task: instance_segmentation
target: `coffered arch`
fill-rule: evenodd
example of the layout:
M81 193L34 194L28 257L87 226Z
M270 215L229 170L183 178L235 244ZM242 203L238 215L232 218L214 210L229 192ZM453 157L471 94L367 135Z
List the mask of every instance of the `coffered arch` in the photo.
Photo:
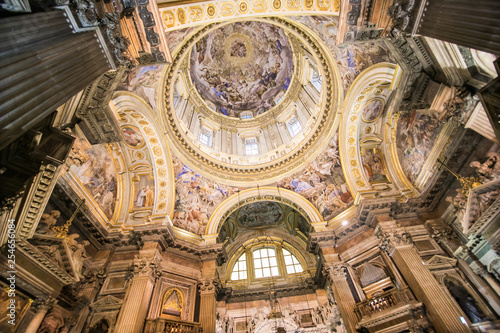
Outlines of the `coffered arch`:
M253 202L266 201L271 201L281 203L292 207L302 214L307 221L314 229L314 231L324 231L327 223L323 219L320 213L312 203L302 196L292 191L275 187L262 187L245 190L232 195L219 205L210 217L205 233L202 237L206 244L215 244L220 228L227 218L231 213L245 204Z

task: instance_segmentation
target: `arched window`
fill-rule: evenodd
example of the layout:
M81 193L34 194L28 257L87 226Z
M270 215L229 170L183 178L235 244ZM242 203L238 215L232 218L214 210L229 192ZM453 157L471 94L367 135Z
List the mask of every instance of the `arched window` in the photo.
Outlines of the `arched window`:
M231 275L231 279L234 280L238 280L247 279L247 272L246 257L245 253L243 253L236 263L233 269L233 271Z
M293 255L288 251L283 249L283 253L285 265L287 273L288 274L300 273L304 271L300 263L294 255Z
M253 257L254 269L255 277L258 278L275 276L279 276L278 261L277 263L276 252L274 248L262 248L253 251Z
M259 279L284 277L295 274L304 273L303 265L290 248L290 250L283 248L281 244L272 245L254 246L244 251L234 264L229 278L234 281L251 279L249 280L255 280Z

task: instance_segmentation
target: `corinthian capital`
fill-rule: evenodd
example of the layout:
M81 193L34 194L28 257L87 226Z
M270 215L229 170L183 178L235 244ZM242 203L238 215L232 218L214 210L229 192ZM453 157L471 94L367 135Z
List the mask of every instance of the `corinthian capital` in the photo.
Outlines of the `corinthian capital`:
M322 275L331 280L338 278L344 278L346 275L347 267L345 263L341 262L337 262L333 263L328 263L323 266Z
M388 254L392 254L396 247L406 245L411 245L412 243L411 235L403 229L397 229L389 232L383 231L377 234L377 236L381 241L379 245L380 249L388 253Z
M214 293L216 292L220 285L219 279L215 278L208 278L197 283L201 294L205 294Z
M35 310L36 308L36 312L47 311L51 309L57 302L57 300L52 297L48 296L43 296L45 297L39 297L34 301L33 306Z
M152 260L142 259L134 259L134 261L126 274L126 279L129 280L135 277L141 277L145 276L154 278L155 280L161 276L161 272L159 269L159 260L153 258Z

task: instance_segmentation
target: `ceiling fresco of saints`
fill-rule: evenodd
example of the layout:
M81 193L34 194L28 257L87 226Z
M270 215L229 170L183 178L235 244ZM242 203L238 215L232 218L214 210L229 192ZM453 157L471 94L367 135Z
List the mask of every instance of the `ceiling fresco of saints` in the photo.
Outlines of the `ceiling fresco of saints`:
M431 110L413 110L409 112L402 113L398 121L397 128L397 150L403 171L410 181L414 182L418 176L429 155L442 128L443 124L439 119L439 112Z
M201 97L212 102L215 106L217 111L227 116L238 116L239 112L247 110L254 110L256 115L263 113L273 106L273 100L279 92L287 90L293 75L292 51L287 37L282 29L270 24L258 22L240 22L226 25L204 36L191 50L190 71L191 78Z
M237 188L219 184L200 175L184 164L177 158L177 157L172 156L174 168L176 197L173 217L172 222L175 226L199 235L204 234L208 220L213 212L217 207L221 203L228 197L237 192Z
M161 73L164 65L150 65L146 66L142 66L138 67L123 78L123 82L117 87L117 91L123 90L133 92L143 99L154 109L156 109L156 104L157 88Z
M353 198L349 190L343 174L339 156L337 134L331 140L327 148L310 164L302 170L288 177L277 183L277 186L291 190L301 195L310 201L318 210L326 221L331 219L352 205Z
M76 138L71 151L71 158L68 158L66 162L68 172L72 172L79 180L92 198L93 198L107 218L111 219L115 210L117 191L117 181L116 173L112 158L105 145L91 145L76 126Z
M277 203L261 201L262 202L257 202L246 205L241 208L238 213L238 222L242 227L247 228L257 228L268 227L272 226L276 224L280 221L283 216L283 213L280 207Z

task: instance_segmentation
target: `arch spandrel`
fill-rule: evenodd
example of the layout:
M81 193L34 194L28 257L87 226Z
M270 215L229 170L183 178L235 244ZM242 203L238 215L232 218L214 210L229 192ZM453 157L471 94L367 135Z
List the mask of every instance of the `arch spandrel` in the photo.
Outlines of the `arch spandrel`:
M340 156L345 177L357 204L364 198L368 199L382 196L389 197L414 196L414 188L401 171L398 158L394 153L392 147L393 138L392 133L394 125L391 121L394 107L391 103L394 99L401 75L401 69L397 65L390 63L379 63L364 70L354 81L346 96L343 106L343 114L340 129Z

